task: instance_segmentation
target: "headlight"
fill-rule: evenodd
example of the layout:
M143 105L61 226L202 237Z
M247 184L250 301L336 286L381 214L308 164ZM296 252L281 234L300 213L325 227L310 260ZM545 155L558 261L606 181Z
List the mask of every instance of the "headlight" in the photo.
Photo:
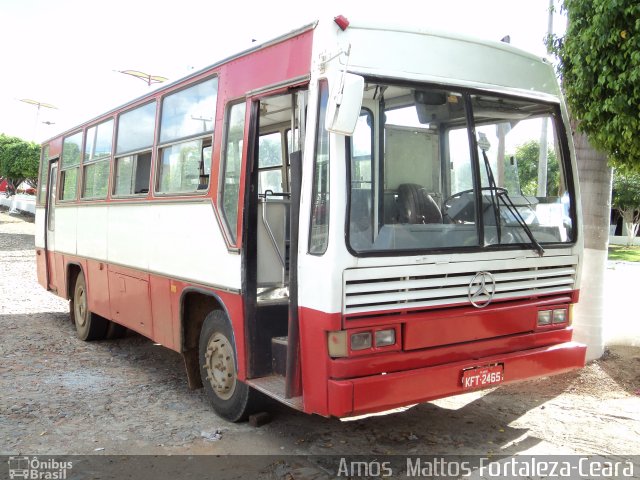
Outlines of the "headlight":
M372 336L371 332L362 332L356 333L351 335L351 350L355 351L360 350L371 348L372 344Z
M395 336L395 329L391 329L387 330L379 330L375 332L375 347L382 347L387 346L394 345L396 341Z
M549 310L538 311L538 317L537 322L538 326L550 325L552 322L552 312L553 311Z
M557 309L553 311L553 323L556 324L565 323L567 320L567 310L565 309Z
M327 332L327 345L330 358L344 358L352 356L359 356L381 352L387 352L400 350L401 336L401 331L399 326L393 326L385 325L380 327L360 328L356 330L343 330Z

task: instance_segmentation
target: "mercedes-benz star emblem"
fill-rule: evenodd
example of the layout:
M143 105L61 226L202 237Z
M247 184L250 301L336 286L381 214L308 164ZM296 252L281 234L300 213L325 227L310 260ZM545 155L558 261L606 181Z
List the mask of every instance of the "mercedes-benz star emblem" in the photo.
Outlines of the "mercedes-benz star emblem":
M470 281L468 289L468 297L471 304L477 308L484 308L491 302L495 294L495 279L490 272L478 272Z

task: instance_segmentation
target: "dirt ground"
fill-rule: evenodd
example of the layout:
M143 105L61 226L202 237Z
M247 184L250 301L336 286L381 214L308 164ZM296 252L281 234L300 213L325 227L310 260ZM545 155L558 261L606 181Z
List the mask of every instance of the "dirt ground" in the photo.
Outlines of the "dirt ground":
M530 454L565 453L629 455L640 454L640 347L610 346L604 357L580 371L423 404L393 414L346 421L306 415L274 403L268 406L273 421L257 429L245 423L231 424L217 417L208 405L202 391L189 391L180 355L135 334L120 340L86 343L76 339L74 327L68 317L68 304L37 285L33 244L34 224L3 212L0 217L0 455L35 454L273 454L284 455L373 454L441 455L446 454Z

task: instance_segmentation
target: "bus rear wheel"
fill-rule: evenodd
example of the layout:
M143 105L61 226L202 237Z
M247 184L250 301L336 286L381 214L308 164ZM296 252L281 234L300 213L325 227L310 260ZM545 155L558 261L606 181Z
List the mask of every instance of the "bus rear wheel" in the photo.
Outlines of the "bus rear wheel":
M70 302L70 314L75 325L78 338L84 341L100 340L104 338L107 332L108 324L108 320L100 316L89 311L88 306L88 301L86 284L84 276L81 271L77 276L72 296Z
M237 357L231 327L226 316L222 311L217 310L208 314L204 321L201 331L199 343L199 359L202 382L209 401L216 413L228 421L235 422L245 420L253 410L257 398L257 392L244 383L237 379Z

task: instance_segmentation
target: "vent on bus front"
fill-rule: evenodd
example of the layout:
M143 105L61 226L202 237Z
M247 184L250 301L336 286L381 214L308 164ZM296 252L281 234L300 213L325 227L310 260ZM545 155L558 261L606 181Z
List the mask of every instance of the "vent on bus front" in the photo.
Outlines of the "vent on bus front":
M477 272L485 271L492 274L496 282L494 299L515 299L541 295L570 292L575 287L577 257L572 256L553 257L439 264L352 269L344 271L343 312L348 315L353 315L386 311L424 308L447 305L469 305L469 284Z

